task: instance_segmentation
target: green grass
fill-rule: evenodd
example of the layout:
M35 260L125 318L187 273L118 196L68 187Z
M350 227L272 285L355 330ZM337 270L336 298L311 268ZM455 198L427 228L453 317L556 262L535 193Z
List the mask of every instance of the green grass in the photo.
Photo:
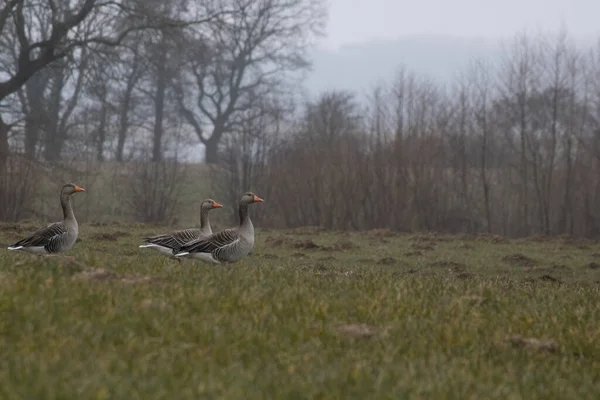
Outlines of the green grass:
M595 398L600 390L600 307L599 303L600 249L595 242L562 238L553 239L505 240L499 238L428 235L397 235L384 231L348 234L307 229L291 231L258 231L254 254L230 267L216 267L189 260L180 265L155 252L137 248L140 236L161 231L143 226L107 225L82 225L80 242L68 253L77 259L44 258L0 250L0 399L79 398L83 399L312 398L558 399ZM36 226L4 225L0 231L0 243L10 244ZM89 272L99 268L114 272L110 275Z

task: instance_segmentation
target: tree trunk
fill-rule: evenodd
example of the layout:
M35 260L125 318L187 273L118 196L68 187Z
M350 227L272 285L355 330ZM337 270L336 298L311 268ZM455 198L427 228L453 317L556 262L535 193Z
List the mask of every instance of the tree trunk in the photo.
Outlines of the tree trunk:
M219 149L219 144L223 135L225 131L224 124L222 121L217 121L211 135L209 139L202 141L205 146L205 164L218 164L220 160Z
M60 152L61 152L57 137L58 133L55 129L46 134L49 136L45 146L44 153L44 159L49 162L54 162L60 159Z
M64 132L61 131L60 126L60 112L62 101L62 91L65 81L65 70L57 65L53 71L54 73L51 85L51 92L49 100L49 110L48 117L45 121L46 125L45 134L46 132L45 140L44 157L47 161L51 162L59 160L64 138Z
M97 147L97 161L102 162L104 161L104 157L103 153L104 149L104 145L106 140L106 124L107 116L108 112L106 103L103 103L100 114L100 123L98 128Z
M160 63L157 72L157 82L155 98L155 121L154 126L153 149L152 162L158 162L162 161L162 141L164 130L163 126L164 112L164 103L166 88L166 80L164 63Z
M124 147L129 126L129 116L131 97L131 91L129 87L128 87L124 97L120 112L119 119L119 124L118 139L116 153L116 160L119 162L123 162L124 158Z
M8 140L8 135L10 130L10 126L6 124L0 115L0 176L5 176L7 160L10 153L9 145Z
M37 146L41 136L42 127L44 123L45 113L45 108L44 93L48 84L48 74L43 71L39 71L28 80L25 85L25 91L27 100L28 108L25 124L25 154L31 159L35 158Z
M208 164L216 164L219 162L218 145L219 144L217 140L214 140L214 136L208 140L204 143L205 147L205 163Z
M32 110L26 118L25 123L25 127L24 131L25 135L25 153L28 158L35 159L37 146L39 140L41 128L40 124L41 114Z

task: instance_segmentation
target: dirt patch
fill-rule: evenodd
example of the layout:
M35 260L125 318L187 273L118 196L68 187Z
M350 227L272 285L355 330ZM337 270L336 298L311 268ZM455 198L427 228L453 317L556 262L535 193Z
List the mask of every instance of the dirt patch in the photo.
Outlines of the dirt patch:
M270 236L265 239L265 243L275 247L279 247L284 245L288 245L293 243L293 240L289 238L283 236L279 236L273 237L275 236Z
M571 275L574 273L572 268L566 265L562 264L553 264L548 267L536 267L533 271L540 273L551 275L554 274L560 274L564 275L566 274Z
M433 244L427 243L414 243L410 245L410 248L417 251L425 251L434 250L435 246Z
M299 266L298 269L305 271L314 272L321 272L329 270L329 267L321 263L317 263L313 264L304 264Z
M482 296L476 295L466 295L462 297L461 296L460 301L468 303L475 305L480 305L486 302L486 298Z
M10 223L8 224L0 224L0 231L10 232L17 233L27 232L31 232L35 231L45 224L39 224L41 225L35 224L26 224Z
M411 239L413 242L429 243L446 242L452 241L455 239L447 236L442 236L434 232L430 232L430 233L423 234L419 234L415 236Z
M94 221L93 221L89 223L90 226L97 227L101 227L108 226L109 224L108 222Z
M456 276L456 278L462 280L466 280L473 279L473 275L471 273L465 272L459 272Z
M99 268L95 269L93 268L89 268L77 274L72 277L73 280L78 280L99 281L103 281L115 279L118 277L118 274L112 271L107 270L103 268Z
M293 247L297 249L308 250L320 249L322 247L318 245L313 241L309 239L308 240L296 241L293 245Z
M526 239L527 241L540 242L547 242L556 241L557 238L555 237L550 236L546 235L534 235L536 236L532 236Z
M129 236L132 234L122 231L117 231L109 233L104 232L94 233L90 235L90 238L94 240L105 241L116 241L118 238L123 237Z
M467 233L463 234L456 235L456 238L460 241L473 241L477 239L477 236L473 234L465 234Z
M331 248L332 250L337 251L341 251L355 249L359 248L359 246L350 240L345 239L347 240L340 240L333 244Z
M0 274L0 287L8 287L12 286L13 282L12 278L10 277L6 274Z
M562 282L558 279L550 275L546 274L544 275L543 275L538 279L541 281L553 283L560 283Z
M142 283L150 283L157 282L156 278L148 276L130 275L124 275L102 268L88 268L79 273L73 275L72 280L86 280L92 282L114 281L118 281L129 284Z
M337 260L337 258L333 256L324 256L326 257L321 257L317 260L324 262L328 261L332 261Z
M4 224L0 225L0 231L15 231L20 232L21 230L21 228L19 224Z
M478 234L476 238L476 241L481 241L490 243L495 244L507 243L508 241L505 237L497 235L491 234L485 234L481 233L483 234Z
M434 276L434 274L431 270L427 271L423 269L414 268L410 268L403 273L403 275L410 275L414 276L425 277Z
M422 256L424 252L417 250L413 251L409 251L404 253L404 255L408 257L415 256Z
M398 233L391 230L387 228L382 228L380 229L373 229L368 231L367 234L371 236L378 237L393 237L398 236Z
M291 228L286 231L286 234L291 235L318 235L325 230L324 228L316 226L302 226L304 227Z
M509 255L505 256L500 260L511 265L518 266L527 267L531 267L537 264L537 261L531 258L526 256L519 253Z
M365 324L341 324L337 326L336 325L335 330L338 335L342 337L354 339L362 339L371 338L377 335L378 331L375 327Z
M378 244L387 244L391 242L387 239L382 237L370 237L369 240L371 243Z
M263 258L268 259L277 259L280 257L274 254L267 253L260 256Z
M144 309L164 310L168 307L166 301L158 299L151 299L149 298L144 300L140 303L140 307Z
M309 257L305 254L300 252L297 252L292 254L292 257L299 258L307 258Z
M591 262L586 266L590 269L594 269L592 270L599 269L600 269L600 263L595 262Z
M386 258L382 258L376 263L379 265L393 265L397 263L397 260L391 257L384 257Z
M362 258L355 260L360 263L374 263L375 261L374 259L370 258Z
M562 244L562 245L567 246L574 247L580 249L588 249L591 244L593 244L593 241L585 238L569 236L562 236L560 237Z
M318 245L311 239L301 240L294 240L293 238L282 236L278 236L276 237L269 237L265 239L265 243L275 247L285 246L289 246L297 249L308 250L313 250L320 249L323 247Z
M509 344L516 348L524 348L547 352L552 353L557 351L559 347L557 343L551 340L542 340L534 338L524 338L519 335L514 335L505 339Z
M431 267L434 267L449 268L455 271L462 271L466 269L466 265L465 264L452 261L443 260L441 261L437 261L430 264Z

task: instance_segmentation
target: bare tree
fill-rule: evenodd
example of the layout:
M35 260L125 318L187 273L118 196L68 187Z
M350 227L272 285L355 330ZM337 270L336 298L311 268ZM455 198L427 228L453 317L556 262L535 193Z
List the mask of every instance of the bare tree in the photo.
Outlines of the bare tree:
M491 119L491 103L494 97L493 78L490 65L483 60L477 60L470 66L468 76L472 84L471 89L471 93L473 112L473 124L472 128L476 136L479 137L480 143L479 155L480 159L479 167L486 226L487 233L492 233L494 230L491 199L492 195L491 192L492 188L490 174L490 170L493 171L493 166L491 160L491 149L493 145L494 137L493 122Z
M530 192L530 174L535 175L537 171L531 168L532 130L531 106L530 97L539 90L539 47L526 36L522 35L515 39L509 52L504 60L503 71L504 75L499 83L500 99L496 103L496 109L509 146L517 152L519 156L518 168L520 181L519 201L521 212L516 218L521 224L521 234L526 235L531 233L531 220L530 211L532 204Z
M18 91L34 75L51 64L72 56L74 50L84 48L97 49L108 46L117 46L131 32L145 29L168 26L181 26L198 21L187 21L173 20L166 16L161 15L145 3L135 1L121 0L104 2L96 0L81 0L69 3L64 2L58 3L52 0L29 2L25 0L8 0L0 7L0 38L16 37L17 48L8 52L16 54L17 63L14 68L4 71L9 76L0 82L0 102ZM11 125L5 122L0 114L0 173L9 152L8 135ZM6 59L8 44L2 43L0 58ZM202 21L214 16L205 14ZM54 149L49 152L54 157ZM56 80L62 79L57 75Z
M257 99L276 91L281 93L285 88L291 73L306 69L309 65L307 51L313 38L321 33L325 17L325 4L320 0L223 0L222 7L231 9L232 13L207 25L206 30L198 31L190 40L193 51L188 52L187 73L180 82L179 102L182 113L205 147L205 161L212 164L218 162L218 147L224 134L232 129L236 114L245 112L255 106Z
M272 99L262 99L262 104L239 115L239 120L235 125L237 129L223 139L222 157L218 165L213 165L212 180L213 186L220 195L230 203L235 204L239 199L240 194L248 190L259 192L266 198L270 198L273 191L273 186L268 178L270 170L269 157L280 141L285 140L285 129L294 106L283 99L274 98ZM238 218L237 208L231 209L233 221ZM256 220L261 221L262 213L257 211Z
M167 107L167 102L169 97L172 92L172 84L176 71L179 66L180 55L186 51L182 41L183 39L179 31L171 29L164 29L157 32L156 36L150 39L146 44L146 54L148 65L148 74L147 78L150 83L146 85L145 91L152 100L154 118L152 132L152 144L153 142L152 159L153 162L161 162L163 154L163 143L165 131L165 115L169 110Z

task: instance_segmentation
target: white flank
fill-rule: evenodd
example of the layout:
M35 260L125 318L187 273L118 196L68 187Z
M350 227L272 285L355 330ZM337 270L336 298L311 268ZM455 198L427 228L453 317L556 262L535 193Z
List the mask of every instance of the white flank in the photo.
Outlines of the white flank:
M221 263L219 261L214 259L212 253L208 253L196 252L190 254L190 257L209 263L217 264Z
M25 247L21 246L13 247L12 246L7 248L10 250L20 250L36 254L48 254L47 250L42 246L29 247Z
M172 256L172 249L162 246L154 244L145 244L138 247L143 248L148 248L153 249L167 255Z

